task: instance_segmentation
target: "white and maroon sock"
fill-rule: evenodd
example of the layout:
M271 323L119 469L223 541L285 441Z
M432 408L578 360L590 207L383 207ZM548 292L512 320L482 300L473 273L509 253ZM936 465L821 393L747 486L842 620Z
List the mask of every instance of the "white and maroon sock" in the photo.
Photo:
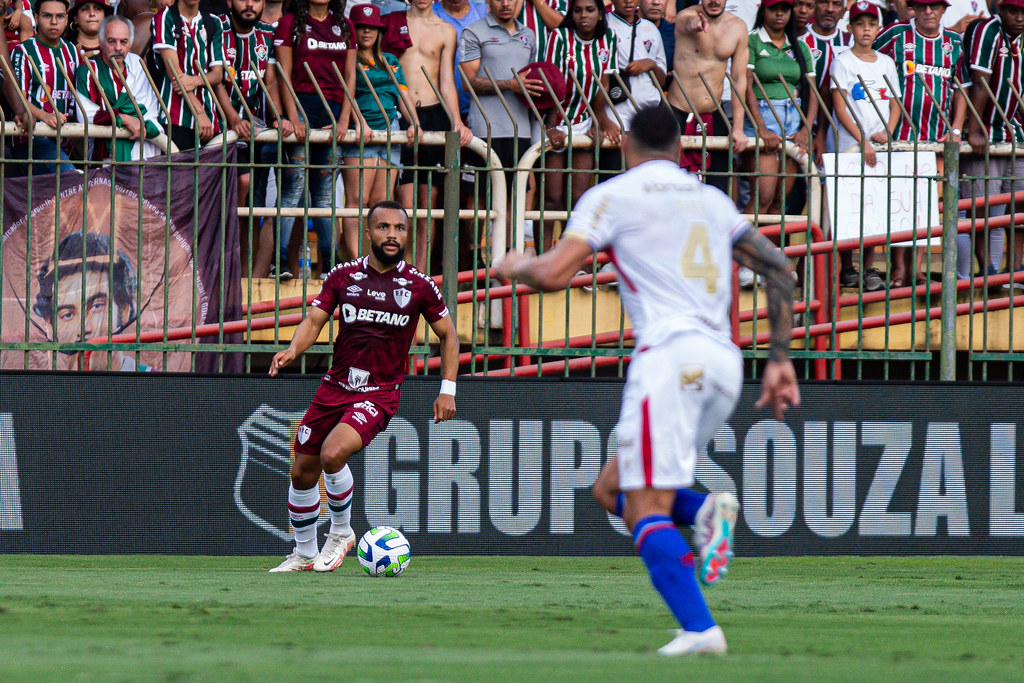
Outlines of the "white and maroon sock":
M353 476L349 467L345 465L338 473L324 473L325 483L329 508L331 517L331 534L339 533L345 537L353 533L350 525L351 515L351 508L354 486Z
M294 533L296 549L300 554L306 557L314 557L318 555L317 536L317 523L321 506L319 487L314 487L307 490L297 490L290 484L288 496L288 504L289 516Z

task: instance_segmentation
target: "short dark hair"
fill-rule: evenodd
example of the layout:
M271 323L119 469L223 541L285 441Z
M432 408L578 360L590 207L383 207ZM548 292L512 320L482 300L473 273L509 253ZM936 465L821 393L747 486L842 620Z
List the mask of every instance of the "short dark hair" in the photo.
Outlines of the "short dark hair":
M404 206L397 202L390 200L385 200L372 205L366 215L366 221L368 226L374 212L379 209L389 209L401 211L408 221L408 213Z
M37 276L39 290L32 309L35 314L50 321L52 327L56 327L55 311L53 307L58 280L83 271L105 273L110 271L112 299L118 308L119 318L114 321L120 329L136 319L134 296L136 289L136 277L129 260L123 252L118 249L111 265L111 241L108 235L80 230L69 234L60 241L57 248L57 261L55 265L51 259L44 262Z
M52 1L57 2L64 5L66 10L70 12L70 0L35 0L32 6L33 12L38 16L42 3L48 1Z
M642 107L633 118L628 133L631 143L640 151L674 153L679 142L680 130L675 114L663 103L657 105Z

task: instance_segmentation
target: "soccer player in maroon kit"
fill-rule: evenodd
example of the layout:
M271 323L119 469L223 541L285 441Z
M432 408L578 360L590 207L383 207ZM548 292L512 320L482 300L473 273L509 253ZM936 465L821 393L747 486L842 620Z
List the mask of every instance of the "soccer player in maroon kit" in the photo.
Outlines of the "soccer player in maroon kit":
M434 423L451 419L455 413L455 380L458 358L458 337L448 310L434 281L403 261L409 226L409 216L401 205L387 200L371 207L365 220L372 253L332 268L306 317L299 325L288 348L274 355L269 373L272 377L310 347L336 309L340 309L333 361L298 428L288 498L289 517L295 534L296 550L271 572L314 570L324 572L337 568L356 541L350 524L353 478L346 462L386 427L398 408L407 359L421 313L441 342L442 377L440 393L433 405ZM321 506L318 482L323 471L332 526L321 552L317 550L317 521Z

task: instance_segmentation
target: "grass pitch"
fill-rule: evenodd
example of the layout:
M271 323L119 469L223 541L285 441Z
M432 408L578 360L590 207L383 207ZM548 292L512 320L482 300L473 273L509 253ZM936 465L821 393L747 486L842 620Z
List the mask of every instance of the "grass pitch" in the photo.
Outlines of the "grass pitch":
M583 681L731 680L957 680L1024 680L1024 558L777 558L736 560L725 583L705 593L729 641L730 653L720 658L663 659L654 651L670 639L673 622L636 558L479 558L415 557L405 575L390 580L365 577L354 557L333 574L266 574L281 558L117 557L0 555L0 680L140 680Z

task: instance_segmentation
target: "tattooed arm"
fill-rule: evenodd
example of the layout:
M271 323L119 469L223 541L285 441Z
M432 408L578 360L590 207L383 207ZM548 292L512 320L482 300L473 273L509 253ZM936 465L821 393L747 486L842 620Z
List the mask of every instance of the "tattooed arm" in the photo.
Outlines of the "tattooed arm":
M762 382L762 392L756 407L769 406L777 419L781 419L787 407L799 405L800 399L795 371L788 355L791 338L794 284L789 263L783 253L751 226L734 242L733 257L740 264L752 270L765 279L771 337L768 362L765 367Z

